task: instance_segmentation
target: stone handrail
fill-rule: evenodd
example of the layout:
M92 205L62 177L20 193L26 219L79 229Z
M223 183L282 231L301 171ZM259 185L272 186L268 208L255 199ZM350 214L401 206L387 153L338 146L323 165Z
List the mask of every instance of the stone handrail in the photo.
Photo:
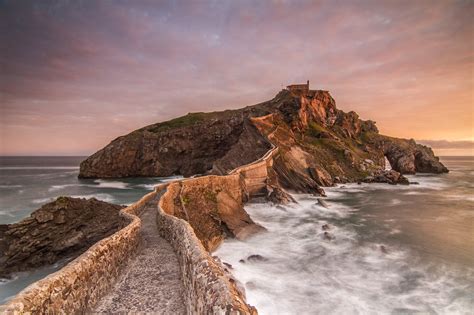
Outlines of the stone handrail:
M187 312L189 314L256 314L256 310L246 304L244 296L236 287L231 276L213 259L205 249L195 234L193 229L189 223L183 220L164 212L162 208L166 202L173 202L167 198L173 198L173 194L168 189L169 183L157 186L157 191L166 190L158 202L157 223L159 233L170 243L178 257L185 290L185 297Z
M159 191L168 187L171 183L159 185L156 190L144 196L137 202L121 210L120 215L130 222L125 227L95 244L61 269L30 285L19 293L11 300L0 307L0 314L63 314L84 313L88 311L105 295L115 282L123 268L139 247L141 241L140 234L141 221L138 216L148 202L157 197ZM159 200L157 223L160 234L171 243L179 258L186 294L187 308L188 314L219 314L226 313L257 314L256 310L246 304L244 294L238 290L234 279L209 254L196 236L192 227L185 221L164 212L162 206L168 195L168 189ZM278 150L273 146L262 158L232 170L227 176L239 174L244 177L245 172L250 172L257 166L265 168L258 163L267 163ZM191 181L195 178L177 181Z
M146 204L156 197L156 192L151 192L143 197L137 202L121 210L120 214L129 222L125 227L108 237L103 239L95 244L60 270L30 285L19 293L15 297L0 308L0 314L66 314L83 313L89 311L96 303L112 286L123 268L139 247L140 243L140 233L141 221L138 216Z

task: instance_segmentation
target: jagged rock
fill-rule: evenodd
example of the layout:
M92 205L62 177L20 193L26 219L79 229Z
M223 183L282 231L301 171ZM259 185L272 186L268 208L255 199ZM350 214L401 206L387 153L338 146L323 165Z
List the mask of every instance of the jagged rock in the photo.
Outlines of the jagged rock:
M279 187L275 186L267 185L267 200L275 204L287 204L291 202L296 202L292 196Z
M329 208L329 206L323 199L319 198L317 198L318 204L325 208Z
M0 225L0 277L8 277L13 272L23 271L54 263L62 259L73 258L79 255L92 245L101 239L110 235L124 226L126 222L118 213L123 206L115 205L94 199L84 199L65 197L59 197L54 201L46 204L36 211L32 212L30 216L17 223L6 225Z
M241 183L239 175L233 176L211 176L201 177L191 180L171 183L167 186L167 190L173 197L169 199L175 201L172 203L167 203L163 208L168 214L173 215L186 221L193 227L194 231L206 250L211 251L215 250L227 236L243 240L255 234L266 231L266 229L253 221L243 207L243 192L241 188Z
M399 172L392 170L382 170L384 171L379 171L373 176L367 176L363 181L367 183L375 183L373 182L382 183L386 183L394 185L399 184L406 185L410 184L407 178L399 173Z
M331 234L329 232L325 231L323 234L323 238L326 240L330 241L335 239L335 237Z
M252 262L263 262L268 261L268 258L266 258L258 254L255 254L251 255L247 257L247 261Z

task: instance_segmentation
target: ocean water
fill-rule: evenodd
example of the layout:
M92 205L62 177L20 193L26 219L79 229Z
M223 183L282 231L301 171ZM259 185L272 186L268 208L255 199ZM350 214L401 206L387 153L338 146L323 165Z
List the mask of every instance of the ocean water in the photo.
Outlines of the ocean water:
M39 208L44 204L60 196L68 196L86 198L94 197L101 200L117 204L127 205L133 203L152 190L154 186L160 183L175 179L180 177L160 178L133 178L104 180L84 179L78 179L79 163L86 157L0 157L0 224L7 224L16 222L26 217L33 211ZM54 265L45 267L32 272L17 273L11 280L0 279L0 305L31 283L40 279L57 270L67 262L63 261Z
M326 189L328 197L324 198L328 208L321 206L312 195L294 194L298 203L285 206L276 206L269 204L248 204L245 208L254 220L267 228L268 232L253 237L247 241L226 240L215 254L233 266L232 272L245 288L248 302L257 307L260 314L474 314L474 159L470 157L446 157L441 160L452 171L448 174L436 175L422 174L408 177L419 185L395 186L383 184L341 185ZM259 254L268 260L258 262L238 262L253 254ZM330 227L324 231L323 225Z

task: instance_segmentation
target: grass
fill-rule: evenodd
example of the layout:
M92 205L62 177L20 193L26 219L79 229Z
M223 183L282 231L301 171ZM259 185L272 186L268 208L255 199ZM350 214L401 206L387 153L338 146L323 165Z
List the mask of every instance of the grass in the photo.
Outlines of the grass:
M207 200L212 202L217 203L217 193L209 190L207 190L204 192L204 196Z
M181 200L184 206L186 206L190 203L190 199L189 196L185 196L187 195L183 196Z
M205 120L209 114L201 112L195 113L188 113L187 115L180 117L164 122L156 124L142 128L143 129L154 133L167 130L173 129L190 126Z
M308 133L308 135L312 137L319 138L319 137L321 133L326 131L326 129L320 125L315 122L311 121L309 124Z

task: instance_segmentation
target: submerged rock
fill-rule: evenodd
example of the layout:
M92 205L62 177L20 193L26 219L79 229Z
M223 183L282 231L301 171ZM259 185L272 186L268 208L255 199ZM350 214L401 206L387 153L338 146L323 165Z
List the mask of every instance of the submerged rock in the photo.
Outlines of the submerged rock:
M329 240L330 241L335 239L335 236L334 236L328 232L326 230L323 234L323 238L326 240Z
M329 205L321 198L317 198L318 204L325 208L329 208Z
M34 212L28 217L17 223L6 225L0 225L0 277L8 277L14 272L23 271L55 263L63 259L76 257L86 250L92 245L101 239L110 235L124 226L126 222L118 213L124 206L116 205L94 199L85 199L65 197L59 197L54 201L46 204Z
M330 226L328 224L324 224L323 226L322 224L322 230L324 230L325 231L330 229Z
M262 256L258 254L255 254L251 255L247 257L247 261L252 262L263 262L268 261L268 258Z

